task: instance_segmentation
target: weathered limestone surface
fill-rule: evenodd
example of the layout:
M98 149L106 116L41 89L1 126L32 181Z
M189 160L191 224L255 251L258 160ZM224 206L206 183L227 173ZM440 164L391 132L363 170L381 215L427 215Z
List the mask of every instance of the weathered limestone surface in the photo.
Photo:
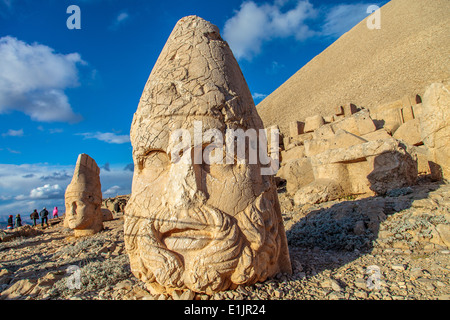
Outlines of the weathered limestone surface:
M393 189L411 185L416 181L419 169L422 174L432 173L428 163L428 152L418 147L422 144L419 128L419 120L414 118L404 123L399 118L399 125L393 138L390 133L392 128L389 124L385 127L386 122L379 119L380 127L378 127L367 109L359 109L352 103L338 108L335 115L339 117L334 121L325 124L309 125L313 130L306 134L301 134L290 136L284 138L285 150L281 152L281 167L276 177L286 180L286 192L294 198L294 202L298 205L319 203L354 195L366 195L383 194ZM380 109L389 110L394 109L399 112L403 102L399 101ZM321 117L313 117L307 118L306 123L312 123ZM404 98L406 105L411 109L412 100Z
M310 117L306 118L305 122L304 131L305 133L312 132L320 127L325 123L323 117L319 115L317 115Z
M288 193L293 195L300 188L309 184L314 181L314 176L312 167L311 162L309 158L300 158L289 161L282 166L278 172L276 176L286 180L286 190Z
M110 221L114 219L112 212L108 209L104 208L101 208L102 213L103 221Z
M402 113L401 110L403 106L402 102L403 101L399 100L394 102L384 104L370 109L372 119L378 122L380 127L385 128L389 133L393 134L403 123Z
M442 173L442 177L446 179L450 179L450 84L448 81L443 83L435 83L430 86L424 94L422 106L422 111L420 119L421 137L425 146L429 149L430 161L439 166Z
M305 148L302 144L291 149L286 151L282 151L281 154L282 161L286 163L290 161L291 160L299 159L305 156Z
M420 129L420 124L419 119L413 119L401 125L396 131L393 136L395 138L399 140L401 140L408 144L413 146L417 146L422 144L422 141Z
M346 196L345 192L342 187L337 181L329 179L317 179L297 191L294 196L294 203L299 206L307 204L316 204L325 202L337 199Z
M103 202L102 207L108 209L112 212L117 214L118 213L123 213L125 207L130 196L128 195L121 195L112 198L108 198L103 200Z
M306 125L302 122L296 121L292 122L291 122L289 126L289 130L290 136L294 136L305 133L304 132L304 125Z
M368 141L372 141L376 140L385 139L391 138L391 136L387 131L386 129L383 128L367 134L365 134L360 137Z
M335 133L340 129L346 130L346 131L359 136L373 132L376 130L376 126L371 118L368 110L363 110L359 112L351 115L338 122L331 124Z
M94 159L85 154L80 154L77 161L73 177L71 182L67 188L65 194L65 201L66 209L64 225L74 230L75 237L87 236L97 233L103 229L103 214L101 210L102 196L100 178L100 170Z
M369 193L372 191L378 194L385 194L388 190L402 187L413 184L417 176L417 168L415 162L397 140L391 139L371 141L346 148L338 149L330 149L311 158L315 179L332 179L338 182L343 188L345 194L360 194Z
M331 138L327 139L316 139L305 141L305 154L310 157L326 151L332 149L338 149L350 147L359 144L367 142L368 141L345 130L339 129Z
M264 280L281 272L291 273L291 267L284 228L273 176L261 175L261 164L235 163L226 165L199 163L195 162L197 147L205 148L212 140L198 142L195 135L178 159L174 159L172 152L179 141L170 138L179 129L184 129L192 133L195 121L200 121L203 135L209 130L215 130L224 136L227 130L263 129L263 124L256 111L252 97L238 64L226 42L222 40L218 28L210 23L196 16L189 16L180 20L174 28L153 69L145 87L131 127L131 138L135 167L131 197L125 209L124 238L133 274L147 283L152 292L171 292L178 290L211 293Z

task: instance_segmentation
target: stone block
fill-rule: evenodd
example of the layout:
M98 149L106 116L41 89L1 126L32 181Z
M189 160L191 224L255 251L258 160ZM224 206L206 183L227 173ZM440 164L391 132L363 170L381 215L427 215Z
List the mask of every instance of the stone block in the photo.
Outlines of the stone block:
M402 101L398 100L393 102L375 107L370 110L370 115L374 122L378 124L376 128L385 128L389 133L393 134L397 129L403 122L403 118L401 110L403 108Z
M391 139L371 141L346 148L336 149L331 149L311 157L311 163L313 170L315 179L331 179L339 183L346 195L366 193L384 194L389 190L402 187L413 184L417 177L417 165L411 155L407 153L405 149L397 139L389 138Z
M418 119L413 119L401 125L396 131L393 136L393 137L406 143L410 145L417 146L422 144L422 140L420 132L420 124Z
M309 140L313 139L313 135L310 133L305 133L307 134L302 134L295 137L293 137L285 138L284 141L285 151L289 150L296 146L304 145L304 142Z
M370 141L386 139L393 137L387 132L387 130L383 128L373 132L362 135L361 138L366 139L364 140Z
M324 125L319 128L312 133L313 139L328 139L333 138L335 134L331 125L327 124L325 125Z
M306 158L302 158L300 159L292 160L288 162L283 164L276 176L285 180L286 180L286 190L289 194L293 195L298 190L302 187L314 181L314 176L311 164L310 159Z
M292 137L296 137L296 136L304 133L303 130L304 130L305 122L295 121L289 124L289 136Z
M402 108L402 119L403 123L405 123L414 119L414 117L413 110L411 106L407 106Z
M446 179L450 179L450 82L444 83L434 83L427 89L423 97L423 109L420 119L419 117L422 141L429 151L430 157L430 162L440 167L442 173L442 177Z
M402 106L405 107L409 107L413 105L411 98L413 97L405 96L402 98Z
M423 146L414 146L408 149L408 151L415 160L417 164L418 174L421 175L428 175L432 173L429 162L429 155L428 151L426 147L422 145Z
M336 108L335 115L338 116L343 116L345 114L344 111L344 107L342 106L337 106Z
M334 122L334 117L333 115L331 116L326 116L322 117L324 118L325 125L326 124Z
M368 110L363 110L349 117L337 122L331 124L334 132L337 132L337 130L341 129L351 133L359 136L370 133L376 131L376 127L371 117Z
M293 148L287 151L282 151L281 154L281 162L284 163L285 163L292 160L303 158L305 155L305 147L302 145L298 146L296 146Z
M349 147L367 142L367 140L363 138L345 130L339 129L331 140L331 149L347 148Z
M306 118L305 123L304 132L307 133L312 132L316 130L320 127L325 124L323 117L319 115L317 115L310 117Z
M112 212L109 209L105 208L101 208L102 215L104 223L106 221L110 221L114 219Z
M331 138L327 139L316 139L305 141L305 156L311 157L331 149L347 148L354 145L363 143L367 142L367 140L341 129L339 129Z
M314 140L309 140L304 142L305 150L305 154L307 157L311 157L326 151L330 149L331 148L331 144L329 140L327 139L312 139Z
M315 204L338 199L345 195L344 191L340 185L336 181L327 179L320 179L314 181L306 186L297 191L294 196L294 201L295 205L300 206L307 204Z
M417 119L421 117L422 113L422 103L418 103L420 104L416 104L412 106L413 114L415 119Z
M358 112L358 110L357 106L351 103L350 103L343 106L344 112L345 117L349 117Z
M399 142L395 139L391 137L390 139L371 141L361 144L357 144L346 148L336 149L331 149L326 152L320 153L311 158L312 164L314 166L333 163L351 163L358 159L363 159L371 156L375 156L380 154L386 152L394 151L398 149ZM306 144L305 146L305 151L307 151Z

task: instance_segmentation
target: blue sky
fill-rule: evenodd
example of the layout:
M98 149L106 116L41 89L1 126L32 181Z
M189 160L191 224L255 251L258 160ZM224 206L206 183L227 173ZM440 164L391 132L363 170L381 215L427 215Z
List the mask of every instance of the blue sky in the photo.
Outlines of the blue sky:
M101 178L104 197L130 193L132 176L132 149L129 140L130 125L145 83L158 56L176 22L184 16L195 14L217 25L236 56L255 100L256 104L277 88L304 65L331 44L341 35L367 16L367 8L374 4L381 6L388 1L367 2L343 1L285 0L249 1L237 0L217 1L195 0L172 1L132 0L0 0L0 222L5 215L21 213L26 216L35 208L59 206L64 210L64 192L71 179L78 154L86 153L93 157L101 168ZM81 29L68 29L66 22L71 15L66 9L72 4L80 7Z

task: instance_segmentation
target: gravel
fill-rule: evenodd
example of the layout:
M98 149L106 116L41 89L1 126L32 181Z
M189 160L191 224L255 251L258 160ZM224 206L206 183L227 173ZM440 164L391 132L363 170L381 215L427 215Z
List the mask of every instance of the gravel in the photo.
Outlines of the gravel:
M0 299L105 300L165 300L169 299L224 300L395 300L450 299L450 250L438 231L450 224L450 184L429 183L412 187L412 192L397 192L391 196L352 200L337 201L306 207L294 207L280 194L292 265L293 274L279 274L275 278L250 286L240 286L235 290L220 292L210 296L189 291L177 291L170 295L153 295L146 289L146 285L132 275L123 240L123 217L104 223L107 229L91 237L78 240L72 238L70 230L56 225L33 237L22 237L0 244ZM80 287L67 285L75 274L68 272L70 268L78 272Z

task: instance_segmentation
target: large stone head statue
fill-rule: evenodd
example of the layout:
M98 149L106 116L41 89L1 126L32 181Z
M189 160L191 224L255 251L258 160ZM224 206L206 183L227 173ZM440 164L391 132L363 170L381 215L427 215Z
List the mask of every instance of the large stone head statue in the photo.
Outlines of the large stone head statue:
M78 158L73 177L71 182L66 190L65 197L66 212L65 215L65 225L70 228L73 229L76 237L89 235L97 233L103 229L103 215L101 210L102 196L100 178L100 169L94 160L89 156L85 154L80 154Z
M291 272L288 249L275 186L271 176L261 174L263 165L251 155L263 126L242 73L228 45L221 37L217 27L196 16L188 16L177 23L152 71L144 90L131 127L131 137L135 167L131 197L125 210L125 242L133 274L149 284L149 288L158 292L169 292L174 289L190 289L196 292L210 293L235 287L240 284L252 284L282 272ZM244 133L244 150L236 150Z

